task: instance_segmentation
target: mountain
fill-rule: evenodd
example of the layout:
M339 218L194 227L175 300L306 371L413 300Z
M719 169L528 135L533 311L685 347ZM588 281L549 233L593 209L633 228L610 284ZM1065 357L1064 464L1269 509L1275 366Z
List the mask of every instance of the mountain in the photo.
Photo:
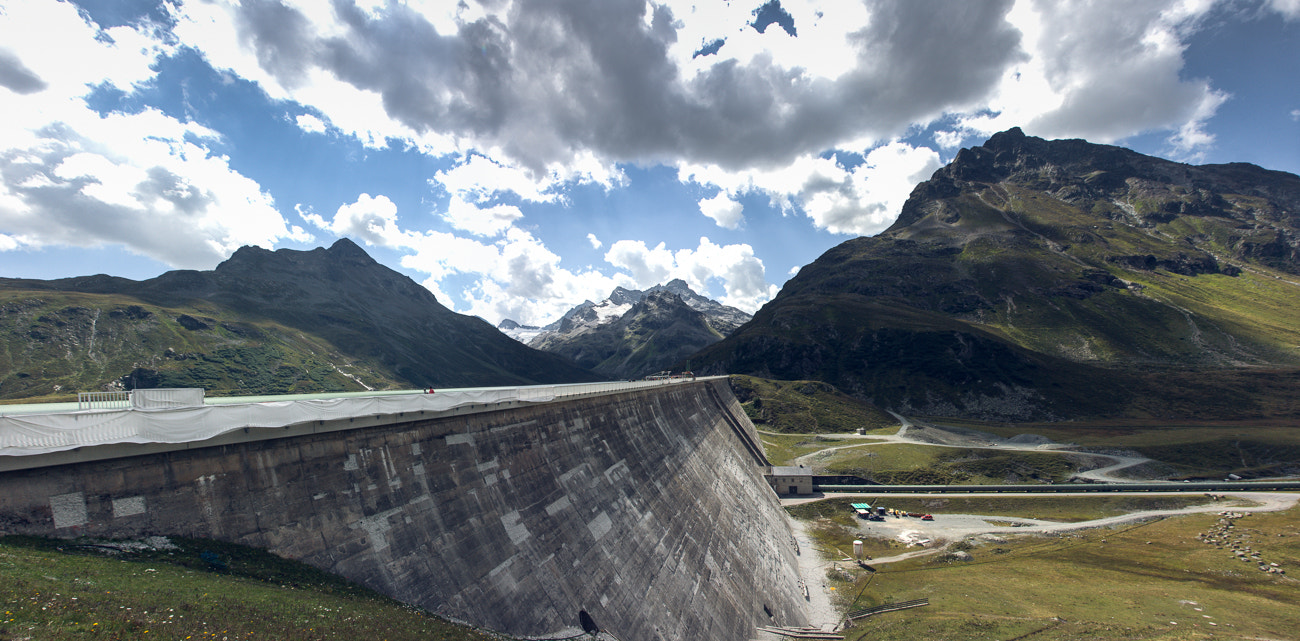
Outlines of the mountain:
M689 307L704 314L706 323L720 334L727 335L750 319L751 315L736 308L723 305L692 290L686 282L680 279L675 279L666 284L656 285L644 291L616 287L608 298L598 303L585 301L567 312L558 320L544 327L524 326L511 319L504 319L498 326L499 330L517 340L537 347L536 342L547 342L541 335L571 334L618 320L649 293L668 292L675 294Z
M729 372L781 379L817 379L889 408L930 415L1022 420L1088 417L1234 417L1300 414L1300 229L1300 177L1244 164L1192 166L1080 140L1046 141L1012 128L959 155L913 191L894 225L878 236L845 241L802 269L749 324L691 359L697 372Z
M669 292L675 294L689 307L703 314L709 326L724 336L728 335L740 326L752 319L751 315L736 308L723 305L692 290L686 282L680 279L674 279L666 284L653 286L647 290L647 294L657 292Z
M709 323L705 315L689 306L676 294L666 290L648 291L620 317L608 323L583 325L571 324L562 328L571 330L545 334L534 340L533 346L569 359L579 366L608 377L619 378L639 378L662 370L670 365L723 338Z
M595 377L557 357L533 350L501 334L481 319L457 314L440 305L429 291L408 278L376 262L354 243L344 238L328 249L273 251L245 246L212 271L173 271L142 282L102 275L45 281L0 278L4 350L0 398L96 390L116 386L196 386L241 393L375 387L472 386L588 381Z
M608 298L598 303L587 301L573 308L558 320L542 328L527 328L507 318L497 328L535 348L563 356L584 367L600 374L622 378L635 378L654 373L718 340L749 320L750 315L736 308L723 305L693 291L684 280L675 279L666 284L654 286L645 291L616 287Z
M534 338L544 332L543 328L536 326L522 325L511 319L505 319L497 325L497 329L511 338L522 343L527 344Z

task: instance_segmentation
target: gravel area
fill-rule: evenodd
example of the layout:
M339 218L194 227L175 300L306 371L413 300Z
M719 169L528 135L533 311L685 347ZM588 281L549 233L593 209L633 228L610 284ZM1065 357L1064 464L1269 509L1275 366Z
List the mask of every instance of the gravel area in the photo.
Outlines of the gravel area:
M798 559L800 575L808 588L809 598L806 612L810 624L819 626L825 624L838 623L841 617L832 604L832 594L826 583L826 570L833 562L822 557L815 548L812 538L807 534L804 522L792 518L788 518L799 544L800 553Z

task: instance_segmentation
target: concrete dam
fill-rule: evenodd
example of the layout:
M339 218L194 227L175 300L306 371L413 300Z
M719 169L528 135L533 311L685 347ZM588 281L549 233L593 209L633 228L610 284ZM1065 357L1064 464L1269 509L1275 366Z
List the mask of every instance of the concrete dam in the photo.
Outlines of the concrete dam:
M581 630L580 617L623 641L748 640L763 625L799 626L807 624L791 530L775 496L762 478L757 435L723 377L539 402L490 402L437 411L357 416L237 429L203 440L175 444L119 443L0 458L0 533L125 538L153 535L200 536L254 546L313 565L430 611L513 636L560 636Z

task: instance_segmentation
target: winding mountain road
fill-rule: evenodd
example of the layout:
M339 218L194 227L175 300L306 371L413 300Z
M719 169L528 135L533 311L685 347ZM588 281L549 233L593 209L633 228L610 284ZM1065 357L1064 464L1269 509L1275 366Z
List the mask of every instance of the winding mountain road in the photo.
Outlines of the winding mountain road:
M891 411L892 415L900 422L900 427L895 434L879 435L837 434L821 434L817 437L850 441L854 442L829 447L791 459L789 466L807 466L815 469L837 451L882 444L899 443L950 448L1059 453L1063 455L1083 456L1107 459L1112 462L1105 466L1076 473L1077 477L1096 482L1130 483L1136 480L1114 475L1118 471L1150 462L1149 458L1119 454L1083 452L1066 448L1071 446L1049 443L1014 443L989 434L974 435L970 433L961 433L945 430L941 427L917 422ZM908 434L917 427L945 432L945 442L936 442Z

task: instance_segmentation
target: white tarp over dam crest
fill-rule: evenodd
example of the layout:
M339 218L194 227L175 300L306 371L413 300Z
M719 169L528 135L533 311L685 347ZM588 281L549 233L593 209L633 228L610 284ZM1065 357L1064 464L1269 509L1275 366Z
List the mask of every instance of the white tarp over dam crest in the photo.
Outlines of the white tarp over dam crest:
M88 446L118 443L183 443L201 441L241 428L280 428L316 421L326 421L366 416L394 415L422 411L445 411L470 405L510 402L545 402L560 398L591 394L607 393L667 384L673 381L643 381L544 386L457 389L428 394L416 392L396 394L233 403L220 399L208 399L212 404L188 408L95 410L16 414L0 416L0 455L19 456L34 455Z

